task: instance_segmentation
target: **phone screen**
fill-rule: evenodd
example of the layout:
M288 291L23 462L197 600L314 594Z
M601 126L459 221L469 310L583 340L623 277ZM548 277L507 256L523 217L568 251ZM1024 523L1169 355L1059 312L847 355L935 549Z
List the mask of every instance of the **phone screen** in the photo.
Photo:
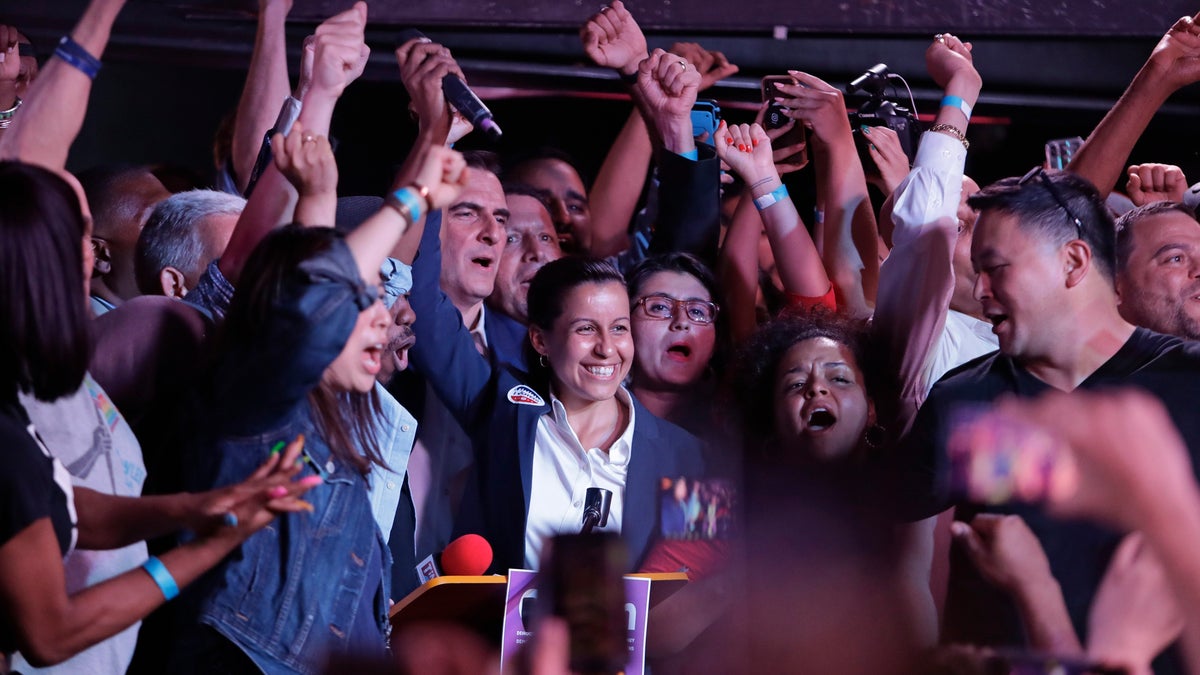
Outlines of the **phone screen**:
M619 537L612 533L594 533L586 535L559 535L550 540L540 572L539 607L565 619L570 632L570 667L572 672L590 674L615 674L624 670L629 660L628 624L625 612L626 601L623 574L627 564L627 553Z

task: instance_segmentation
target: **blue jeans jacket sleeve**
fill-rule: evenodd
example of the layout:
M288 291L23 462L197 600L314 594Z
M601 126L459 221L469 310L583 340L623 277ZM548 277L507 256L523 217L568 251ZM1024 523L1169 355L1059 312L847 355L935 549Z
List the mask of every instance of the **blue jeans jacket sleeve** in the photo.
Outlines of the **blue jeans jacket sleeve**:
M341 352L357 321L359 313L376 299L359 277L356 265L345 242L337 239L330 249L302 263L293 274L288 275L276 306L272 308L258 333L227 344L215 374L213 399L223 435L248 435L276 425L318 384L325 369Z
M414 330L417 340L411 352L413 367L427 379L439 398L464 429L472 428L493 374L491 364L477 350L473 339L463 323L463 318L439 286L441 267L440 239L441 211L429 213L413 270L413 285L409 300L416 316Z

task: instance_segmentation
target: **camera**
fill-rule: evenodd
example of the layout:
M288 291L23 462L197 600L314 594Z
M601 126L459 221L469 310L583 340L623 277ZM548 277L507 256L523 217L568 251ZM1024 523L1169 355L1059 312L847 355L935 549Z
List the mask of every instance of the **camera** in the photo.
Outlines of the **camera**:
M883 126L892 129L897 135L910 164L914 161L917 148L923 129L915 114L915 106L910 95L910 109L885 98L885 90L890 79L904 80L898 75L890 73L886 64L879 63L869 69L846 86L847 95L863 94L869 98L854 112L848 114L857 149L864 168L869 173L878 171L870 157L868 149L869 141L860 131L863 126L872 127Z

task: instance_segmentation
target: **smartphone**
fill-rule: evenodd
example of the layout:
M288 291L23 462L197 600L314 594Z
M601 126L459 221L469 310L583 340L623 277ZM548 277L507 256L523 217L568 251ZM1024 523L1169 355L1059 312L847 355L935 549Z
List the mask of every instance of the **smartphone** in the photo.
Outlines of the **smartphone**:
M1045 145L1045 168L1050 169L1064 170L1070 162L1073 156L1077 152L1084 142L1081 137L1050 140Z
M619 536L613 533L558 535L548 541L541 565L537 607L541 611L566 619L570 636L570 671L586 675L615 675L625 670L630 658L628 639L629 634L623 574L627 564L627 552Z
M714 138L720 122L720 108L715 100L707 99L698 99L691 110L691 118L693 137L698 139L706 133L705 142L711 145L715 142Z
M784 108L773 100L781 94L774 84L779 83L790 85L796 85L800 83L790 76L784 75L774 75L761 78L761 97L763 102L768 104L763 119L763 127L767 130L774 130L787 125L791 118L784 114ZM772 148L781 148L807 141L807 129L802 122L797 121L793 128L782 136L772 141ZM806 142L804 147L799 151L783 159L778 163L789 164L802 164L808 161Z
M1062 499L1073 493L1078 484L1078 472L1065 442L1026 421L998 413L986 407L967 405L955 410L952 414L946 445L949 468L946 489L949 497L981 504L993 505L1011 502L1040 503L1050 499Z

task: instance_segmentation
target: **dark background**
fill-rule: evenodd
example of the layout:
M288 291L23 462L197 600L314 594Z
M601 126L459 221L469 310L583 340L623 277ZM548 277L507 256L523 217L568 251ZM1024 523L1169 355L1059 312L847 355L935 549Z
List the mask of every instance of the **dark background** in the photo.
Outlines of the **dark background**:
M881 60L909 80L921 114L933 114L939 93L925 75L923 53L933 32L949 30L974 43L975 62L986 83L969 135L972 145L967 170L982 182L1022 172L1042 159L1042 145L1048 139L1087 135L1120 94L1167 26L1194 7L1182 2L1031 1L751 0L721 3L696 0L660 0L628 4L647 32L651 48L685 40L723 51L743 70L706 95L719 100L728 119L748 122L747 105L758 99L758 78L793 68L809 71L838 87ZM450 47L506 132L500 150L548 143L576 155L586 173L593 173L631 108L611 73L586 65L576 30L600 6L593 0L525 0L521 1L411 0L407 2L371 2L368 40L374 52L366 75L346 92L334 118L343 194L381 193L414 132L392 54L400 29L414 24ZM222 117L235 108L252 46L257 2L241 0L131 0L120 17L94 89L87 121L70 159L73 170L113 161L173 163L207 176L212 172L212 137ZM1200 93L1191 86L1175 95L1158 115L1131 160L1178 163L1193 181L1200 180L1199 134L1195 131ZM31 37L43 60L85 6L77 0L0 0L0 17ZM289 25L290 63L297 64L300 43L322 16L349 7L349 0L296 0ZM469 137L460 147L483 147Z

